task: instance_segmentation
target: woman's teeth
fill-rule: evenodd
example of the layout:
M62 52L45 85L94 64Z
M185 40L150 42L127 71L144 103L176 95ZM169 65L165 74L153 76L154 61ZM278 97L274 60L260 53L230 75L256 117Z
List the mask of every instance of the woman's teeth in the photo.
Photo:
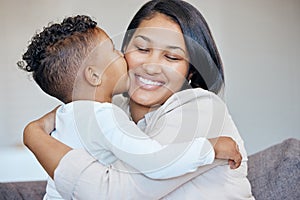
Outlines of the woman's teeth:
M141 76L138 76L138 80L144 84L149 85L160 86L164 84L161 82L154 81L140 77Z

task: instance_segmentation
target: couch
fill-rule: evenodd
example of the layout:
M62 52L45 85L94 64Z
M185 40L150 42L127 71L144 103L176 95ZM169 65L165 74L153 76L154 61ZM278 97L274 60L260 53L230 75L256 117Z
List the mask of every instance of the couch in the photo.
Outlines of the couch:
M300 140L291 138L284 141L259 152L249 156L248 165L248 177L251 184L253 194L257 200L300 200ZM22 182L0 183L0 200L41 200L45 192L46 181L33 181L31 182Z

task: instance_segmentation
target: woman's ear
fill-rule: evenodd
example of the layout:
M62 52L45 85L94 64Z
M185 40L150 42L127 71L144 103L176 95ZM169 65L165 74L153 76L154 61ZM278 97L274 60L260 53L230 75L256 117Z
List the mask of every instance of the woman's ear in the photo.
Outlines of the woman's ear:
M193 72L190 72L188 76L187 77L188 84L192 83L191 82L191 79L194 74Z
M85 68L85 77L88 82L89 83L93 86L96 86L94 87L101 85L102 80L101 79L100 73L98 72L94 66L89 66Z

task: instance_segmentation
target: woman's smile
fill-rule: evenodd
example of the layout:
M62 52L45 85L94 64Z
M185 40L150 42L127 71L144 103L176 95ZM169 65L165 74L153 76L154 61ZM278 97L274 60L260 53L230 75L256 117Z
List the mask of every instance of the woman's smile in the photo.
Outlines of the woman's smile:
M137 85L142 89L150 90L154 90L159 88L164 85L165 85L165 82L163 81L155 80L155 79L144 76L139 75L135 74L135 80Z

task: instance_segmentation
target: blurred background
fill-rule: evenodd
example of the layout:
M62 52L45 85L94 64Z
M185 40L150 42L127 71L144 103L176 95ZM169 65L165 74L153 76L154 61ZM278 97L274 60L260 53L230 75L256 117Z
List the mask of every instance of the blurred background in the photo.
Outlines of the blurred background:
M245 142L246 149L250 155L288 138L294 137L300 139L300 66L299 62L300 54L300 0L225 0L187 0L198 8L207 20L215 39L224 63L226 83L225 99L234 120ZM0 182L15 181L42 180L46 179L46 174L29 151L22 144L22 130L28 122L39 117L61 103L42 92L28 74L18 69L16 63L24 52L32 36L50 22L58 22L67 16L79 14L87 14L97 20L99 25L110 35L119 48L123 33L135 13L146 0L88 0L84 1L76 0L39 0L0 0L0 69L0 91L1 95L0 104Z

